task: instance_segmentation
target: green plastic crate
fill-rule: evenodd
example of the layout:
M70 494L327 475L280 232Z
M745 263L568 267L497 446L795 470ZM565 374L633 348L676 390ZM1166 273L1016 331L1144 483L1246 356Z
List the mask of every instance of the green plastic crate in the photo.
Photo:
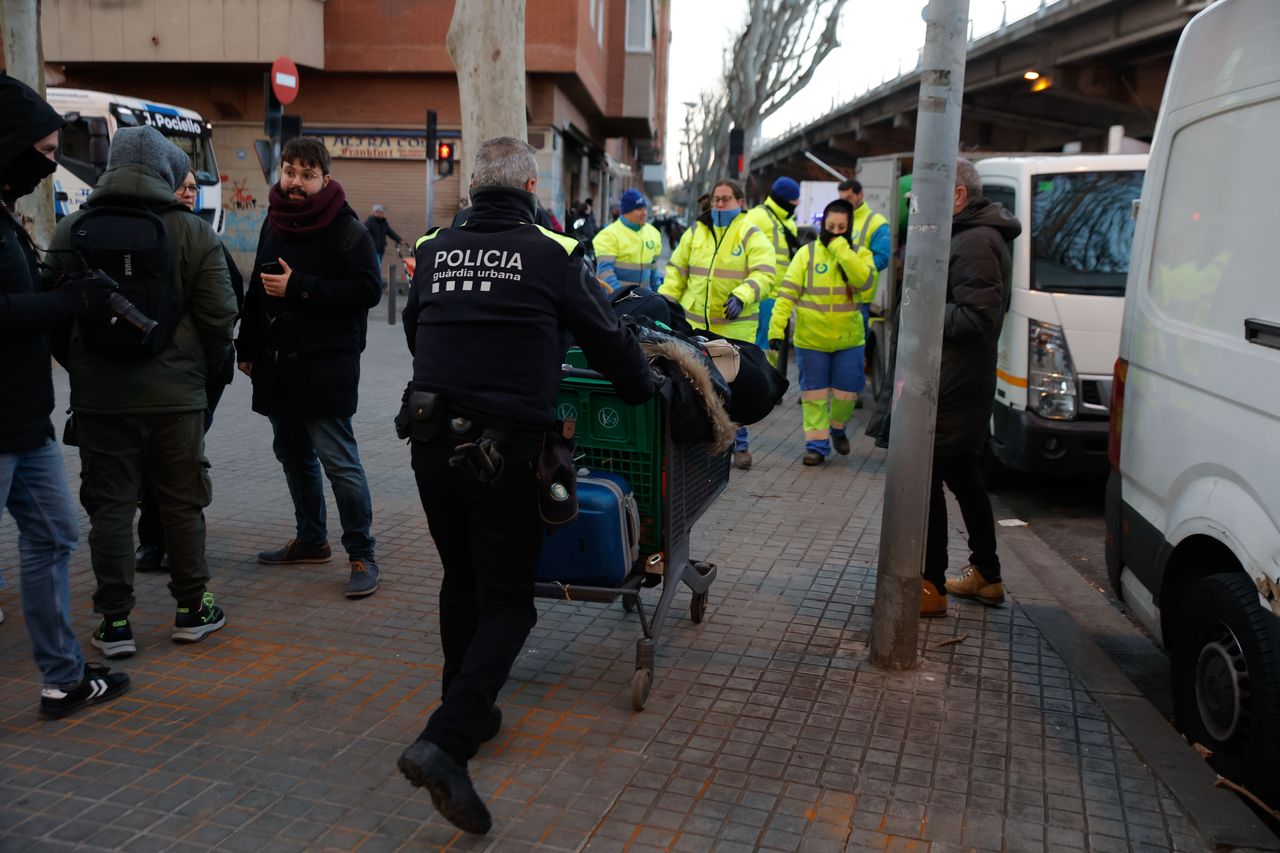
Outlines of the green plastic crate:
M662 532L663 505L662 480L663 434L660 401L656 398L638 406L624 404L608 381L566 377L561 380L557 401L557 418L576 420L576 466L609 471L625 478L633 489L641 519L640 551L646 556L666 550ZM570 349L565 362L576 367L586 367L580 351Z

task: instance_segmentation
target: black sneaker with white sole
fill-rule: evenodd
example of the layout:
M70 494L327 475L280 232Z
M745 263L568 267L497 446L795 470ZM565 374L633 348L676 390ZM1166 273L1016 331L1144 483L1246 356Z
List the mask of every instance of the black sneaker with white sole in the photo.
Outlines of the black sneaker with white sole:
M199 608L185 607L178 607L172 637L175 642L198 642L207 635L220 629L225 625L225 615L221 608L215 605L213 595L205 591Z
M104 616L99 626L93 633L91 644L101 652L107 659L114 659L128 657L136 653L137 649L127 614L122 616Z
M95 664L86 664L84 675L79 686L69 691L52 688L42 688L39 714L44 719L60 719L85 706L108 701L117 697L126 692L130 684L129 676L123 673L111 674L109 668Z

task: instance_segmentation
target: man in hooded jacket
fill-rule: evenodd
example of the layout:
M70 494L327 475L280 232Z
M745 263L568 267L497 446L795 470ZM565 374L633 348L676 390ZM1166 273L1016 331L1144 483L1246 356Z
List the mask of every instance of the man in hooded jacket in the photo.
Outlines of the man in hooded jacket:
M948 593L996 606L1004 602L992 507L980 474L980 457L987 439L995 392L998 343L1010 296L1012 265L1010 242L1020 234L1023 227L1009 211L981 196L982 183L971 162L961 159L957 165L953 226L947 285L932 482L921 605L921 616L946 616ZM955 494L968 533L969 563L960 579L946 579L948 533L944 484Z
M91 641L107 658L124 657L137 652L129 615L136 603L133 525L139 489L144 476L156 495L169 554L170 592L177 604L172 637L176 642L196 642L225 625L225 615L208 591L204 509L213 498L204 444L208 378L219 371L228 355L237 308L221 244L211 227L174 198L190 169L189 157L152 126L119 129L112 140L107 168L83 208L60 221L51 244L51 265L64 269L81 268L71 246L80 224L95 206L142 206L160 219L169 245L171 297L177 319L169 342L151 356L122 360L94 351L80 322L72 326L67 362L81 461L81 501L90 517L89 545L97 584L93 607L103 618Z
M0 132L0 180L4 209L0 213L0 424L0 510L7 508L18 524L22 609L35 660L43 678L40 715L57 719L89 704L111 700L128 690L129 676L109 673L109 669L85 662L70 620L69 560L79 538L78 523L50 416L54 403L48 331L74 318L105 309L111 287L97 279L68 280L56 291L42 292L35 246L13 213L13 203L33 190L57 168L53 158L64 119L28 86L0 72L0 113L6 117Z

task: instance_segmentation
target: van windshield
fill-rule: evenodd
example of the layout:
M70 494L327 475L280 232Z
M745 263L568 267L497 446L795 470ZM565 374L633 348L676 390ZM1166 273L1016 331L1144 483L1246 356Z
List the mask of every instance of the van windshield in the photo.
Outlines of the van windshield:
M203 185L213 185L219 183L219 177L216 162L214 157L211 137L207 133L199 136L193 136L165 133L167 137L190 157L193 171L199 183Z
M1123 296L1135 224L1131 216L1132 202L1140 197L1144 172L1140 171L1109 171L1032 175L1031 268L1031 289L1040 291Z

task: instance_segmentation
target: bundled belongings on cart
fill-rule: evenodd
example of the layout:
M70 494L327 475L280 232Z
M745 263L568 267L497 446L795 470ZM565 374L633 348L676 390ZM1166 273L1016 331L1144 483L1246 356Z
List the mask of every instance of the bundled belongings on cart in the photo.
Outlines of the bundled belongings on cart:
M751 342L728 339L707 331L694 329L687 321L684 308L678 303L638 285L629 285L612 292L611 301L616 313L624 322L659 330L692 344L710 356L714 364L731 388L732 398L726 400L729 416L735 423L745 426L759 422L780 402L789 385L788 380L768 360L766 354Z

